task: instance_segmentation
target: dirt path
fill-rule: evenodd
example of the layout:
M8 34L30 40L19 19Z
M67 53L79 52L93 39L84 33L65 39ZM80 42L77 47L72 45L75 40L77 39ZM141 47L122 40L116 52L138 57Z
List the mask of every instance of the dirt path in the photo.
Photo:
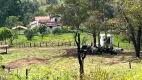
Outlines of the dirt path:
M57 49L55 50L65 49L76 48L74 47L51 47L47 48L11 48L7 49L10 51L17 50L36 50L34 49L39 50L53 50Z
M6 68L10 68L11 69L23 67L34 64L43 64L47 63L48 60L47 59L39 58L32 57L28 57L26 58L18 59L18 60L10 62L5 65Z

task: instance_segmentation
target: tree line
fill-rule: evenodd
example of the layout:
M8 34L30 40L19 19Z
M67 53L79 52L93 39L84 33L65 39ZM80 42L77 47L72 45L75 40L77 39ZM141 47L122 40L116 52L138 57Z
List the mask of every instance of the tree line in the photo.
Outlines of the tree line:
M0 8L1 6L0 11L0 27L5 26L9 28L13 27L17 25L24 25L24 26L28 25L30 21L33 21L35 16L42 16L47 15L44 9L40 8L42 6L46 6L52 4L56 4L57 2L57 0L0 0L0 5L1 3Z

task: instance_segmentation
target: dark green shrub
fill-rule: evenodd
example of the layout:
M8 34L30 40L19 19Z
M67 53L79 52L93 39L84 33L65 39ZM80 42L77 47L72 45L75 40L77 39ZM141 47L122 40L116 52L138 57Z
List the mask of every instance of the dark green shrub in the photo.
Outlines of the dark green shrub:
M55 34L58 33L71 33L72 31L68 28L63 28L59 29L61 28L57 28L53 30L54 35Z
M38 31L41 35L42 39L46 33L47 30L45 29L47 28L45 24L41 24L38 29Z
M5 27L1 27L3 28L0 28L0 40L4 40L8 39L12 37L12 33L11 30Z
M34 36L34 31L32 30L25 30L24 33L27 39L28 40L32 40L32 39Z
M53 34L63 33L61 32L63 31L59 28L57 28L53 30Z

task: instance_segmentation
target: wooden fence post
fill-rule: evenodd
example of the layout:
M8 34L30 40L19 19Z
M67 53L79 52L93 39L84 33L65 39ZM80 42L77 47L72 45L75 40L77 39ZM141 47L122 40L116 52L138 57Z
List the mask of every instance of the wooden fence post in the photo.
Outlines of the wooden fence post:
M31 48L31 44L30 42L30 46Z
M7 46L6 49L6 54L8 54L7 50Z
M36 47L35 41L34 43L34 47Z
M131 70L131 61L129 61L129 67Z
M26 79L28 79L28 69L26 69Z
M24 49L25 47L25 42L24 44Z
M69 41L69 46L71 46L71 41Z
M52 46L53 48L55 43L53 42L52 42Z
M47 46L47 41L46 43L46 48Z
M59 47L60 46L59 43L59 41L57 45Z
M40 48L41 46L41 41L40 43Z

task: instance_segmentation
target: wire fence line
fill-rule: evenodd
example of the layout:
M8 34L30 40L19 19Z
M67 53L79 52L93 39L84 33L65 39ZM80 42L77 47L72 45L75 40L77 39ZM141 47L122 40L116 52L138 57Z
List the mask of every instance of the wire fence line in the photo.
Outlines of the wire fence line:
M71 41L51 41L47 42L43 41L45 42L16 42L13 44L8 46L11 46L9 47L20 48L33 47L57 47L70 46L75 46L76 45L75 42ZM0 42L0 45L5 45L8 43L2 42Z

